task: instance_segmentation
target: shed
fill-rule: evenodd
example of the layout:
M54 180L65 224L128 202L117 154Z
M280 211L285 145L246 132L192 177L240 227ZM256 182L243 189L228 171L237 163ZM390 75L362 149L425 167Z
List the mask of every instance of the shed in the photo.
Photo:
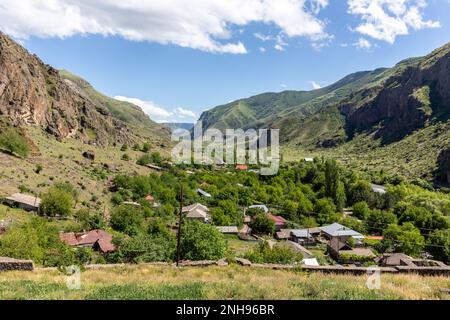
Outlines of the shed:
M302 244L311 244L315 242L314 238L309 231L309 229L299 229L297 230L292 230L291 233L291 237L293 241Z
M29 195L18 193L16 193L11 196L6 198L6 203L10 204L8 205L16 206L21 209L28 211L33 211L38 212L41 203L41 199L37 197Z
M197 192L201 195L207 198L212 198L212 195L209 193L208 193L205 191L199 188L198 190L197 188Z

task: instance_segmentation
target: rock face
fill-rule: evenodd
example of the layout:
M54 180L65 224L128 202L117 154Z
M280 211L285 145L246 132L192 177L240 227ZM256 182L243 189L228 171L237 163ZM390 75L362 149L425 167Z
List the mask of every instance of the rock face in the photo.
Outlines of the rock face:
M87 143L92 143L105 146L111 143L130 143L130 131L124 123L112 117L107 109L97 105L87 98L81 95L62 79L57 70L45 64L35 56L30 54L22 47L0 32L0 116L4 116L15 125L27 125L40 126L57 138L76 137Z
M446 149L448 150L443 150L440 154L438 158L438 179L442 181L450 184L450 149Z
M355 132L361 132L376 128L375 138L382 138L383 143L389 143L400 140L417 129L424 128L431 120L447 120L450 116L450 43L423 58L412 59L402 62L392 70L393 74L381 85L368 88L358 93L347 103L343 104L342 109L347 115L347 132L351 138Z

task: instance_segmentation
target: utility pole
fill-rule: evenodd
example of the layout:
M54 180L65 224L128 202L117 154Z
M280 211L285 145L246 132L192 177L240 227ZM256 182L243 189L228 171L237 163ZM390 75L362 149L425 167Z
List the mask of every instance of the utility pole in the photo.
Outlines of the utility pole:
M183 191L183 186L180 182L180 203L179 222L178 228L177 243L177 257L176 264L177 268L179 266L180 256L181 236L182 224L183 210L183 196L184 198Z

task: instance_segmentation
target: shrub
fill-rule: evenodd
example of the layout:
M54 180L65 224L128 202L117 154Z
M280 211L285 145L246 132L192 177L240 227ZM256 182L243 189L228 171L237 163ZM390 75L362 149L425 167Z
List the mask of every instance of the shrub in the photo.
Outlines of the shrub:
M189 221L182 227L181 242L181 258L187 260L217 260L223 258L226 252L226 242L222 234L213 226L196 221Z
M110 222L113 229L124 233L128 235L133 236L138 234L142 231L144 220L143 216L140 210L131 206L122 205L115 209L112 213Z
M303 255L301 253L297 252L290 248L285 245L276 245L271 248L266 242L259 244L259 246L252 250L247 252L243 257L249 260L253 263L259 263L282 264L296 264L300 263L303 259Z
M143 144L141 151L145 153L149 152L151 147L151 145L150 144L146 142L146 143Z
M27 140L23 136L18 133L16 129L12 128L8 128L0 133L0 148L4 149L7 152L13 155L17 155L24 158L28 156L30 149Z
M40 174L42 172L43 168L44 167L40 164L39 163L36 167L35 172L36 174Z
M151 163L152 161L152 159L150 155L149 154L145 154L140 157L139 158L136 163L139 165L144 166L145 166Z
M120 150L123 152L127 151L128 149L128 145L127 144L123 144Z
M252 230L255 234L266 235L272 235L275 231L275 225L274 221L270 220L265 213L264 213L259 212L253 219L250 225L250 226Z
M42 200L41 204L40 209L44 215L51 216L56 216L58 215L63 216L67 216L71 214L74 201L72 195L63 190L56 187L52 187L42 196Z
M130 156L126 153L124 153L121 158L121 159L125 161L129 161L130 160Z

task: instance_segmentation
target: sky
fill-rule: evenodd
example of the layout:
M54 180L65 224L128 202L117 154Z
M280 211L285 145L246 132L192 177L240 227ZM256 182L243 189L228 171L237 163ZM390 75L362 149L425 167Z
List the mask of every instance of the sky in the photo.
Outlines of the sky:
M45 62L57 68L68 70L86 79L99 91L111 97L138 105L154 120L160 122L194 122L204 111L216 106L264 92L278 92L286 90L311 90L326 86L353 72L392 66L405 58L424 55L450 41L450 0L181 0L0 0L0 30L11 36L31 52L36 54Z

